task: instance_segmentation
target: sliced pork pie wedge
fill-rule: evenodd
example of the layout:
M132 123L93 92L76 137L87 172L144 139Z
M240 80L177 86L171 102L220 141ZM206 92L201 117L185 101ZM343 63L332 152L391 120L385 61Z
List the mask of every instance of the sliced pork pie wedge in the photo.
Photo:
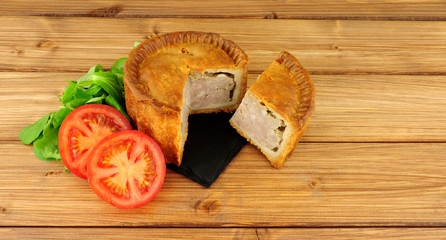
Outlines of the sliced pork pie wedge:
M282 168L286 159L292 154L298 142L306 129L310 117L315 107L315 89L312 81L308 73L300 64L295 57L284 50L279 56L259 77L256 83L251 86L246 93L240 105L233 116L230 120L230 124L245 138L261 150L263 154L267 157L273 167L278 168Z
M176 32L162 35L152 38L140 44L129 53L129 57L125 64L124 79L125 96L127 111L133 122L139 130L153 137L159 144L168 163L181 164L184 146L187 136L188 116L193 113L234 112L246 91L246 85L248 57L235 43L214 33L192 32Z

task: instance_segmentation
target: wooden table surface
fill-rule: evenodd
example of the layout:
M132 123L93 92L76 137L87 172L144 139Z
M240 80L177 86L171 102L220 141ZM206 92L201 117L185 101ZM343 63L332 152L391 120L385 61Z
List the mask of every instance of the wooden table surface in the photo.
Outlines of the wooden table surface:
M267 0L263 1L211 0L202 2L173 0L145 1L69 1L5 0L0 7L0 147L0 239L283 239L403 239L446 238L446 2L431 0L385 0L369 1L362 0L316 1ZM67 85L66 79L76 79L97 63L109 68L116 59L127 56L135 41L142 41L158 34L187 30L216 32L236 42L249 56L249 86L283 49L293 53L309 71L316 86L316 108L303 139L282 170L274 169L253 145L246 145L209 190L168 169L164 187L152 203L138 209L120 210L100 200L91 190L86 181L64 171L63 163L39 161L33 154L32 147L21 144L17 137L20 130L61 105L57 97Z

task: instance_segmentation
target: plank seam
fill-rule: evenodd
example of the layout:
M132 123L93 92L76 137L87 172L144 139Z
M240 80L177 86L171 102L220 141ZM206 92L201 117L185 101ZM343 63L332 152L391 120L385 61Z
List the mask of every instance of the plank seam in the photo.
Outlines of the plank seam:
M222 229L228 229L232 228L237 229L283 229L287 228L304 229L334 229L338 228L353 229L374 229L378 228L389 229L393 228L412 229L425 229L442 228L446 229L446 223L441 223L437 225L433 225L432 226L430 222L429 225L372 225L366 226L362 225L358 226L350 225L341 225L319 226L295 226L291 225L287 226L225 226L216 227L198 226L81 226L77 225L73 226L49 226L45 225L27 226L20 226L8 225L0 226L0 230L2 228L50 228L58 229L57 228L63 229L76 228L81 229L79 228L91 229L95 228L114 229L153 229L157 228L162 229Z
M0 15L1 16L21 17L22 16L47 17L61 18L62 17L101 18L178 18L201 19L268 19L272 20L276 19L287 20L352 20L359 21L357 20L366 21L446 21L446 17L442 16L310 16L288 17L281 16L274 11L263 14L250 14L233 16L229 15L191 15L183 14L174 15L152 14L120 14L119 12L115 14L105 13L91 13L75 14L53 13L42 13L18 15Z

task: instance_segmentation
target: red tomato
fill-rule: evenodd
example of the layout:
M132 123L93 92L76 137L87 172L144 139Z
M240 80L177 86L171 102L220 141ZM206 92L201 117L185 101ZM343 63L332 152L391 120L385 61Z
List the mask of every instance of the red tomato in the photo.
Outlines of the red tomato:
M106 105L94 104L87 104L76 109L67 116L61 125L58 138L59 142L59 149L62 160L65 166L74 174L82 178L87 178L87 163L94 147L97 143L107 136L117 131L132 129L130 124L128 121L119 111L112 107Z
M149 136L141 132L134 130L127 130L114 133L107 137L97 144L93 151L93 154L88 164L88 180L91 187L98 196L107 202L119 208L127 209L139 207L151 201L158 193L163 185L166 169L165 158L158 144Z

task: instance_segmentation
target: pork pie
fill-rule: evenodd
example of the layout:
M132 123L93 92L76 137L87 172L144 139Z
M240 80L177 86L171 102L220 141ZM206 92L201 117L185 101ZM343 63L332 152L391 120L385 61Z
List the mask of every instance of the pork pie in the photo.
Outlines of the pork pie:
M279 56L259 77L256 83L251 86L245 95L242 102L230 121L231 125L243 136L260 149L270 162L273 167L277 168L281 168L287 158L291 155L304 132L314 108L315 89L312 81L308 73L300 64L295 57L284 50Z
M246 85L248 57L235 43L214 33L192 32L176 32L162 35L152 38L140 44L129 53L129 57L125 64L124 79L125 95L127 111L133 122L139 130L153 137L159 144L168 163L181 164L184 145L187 135L187 121L189 113L233 112L239 105L246 91Z

